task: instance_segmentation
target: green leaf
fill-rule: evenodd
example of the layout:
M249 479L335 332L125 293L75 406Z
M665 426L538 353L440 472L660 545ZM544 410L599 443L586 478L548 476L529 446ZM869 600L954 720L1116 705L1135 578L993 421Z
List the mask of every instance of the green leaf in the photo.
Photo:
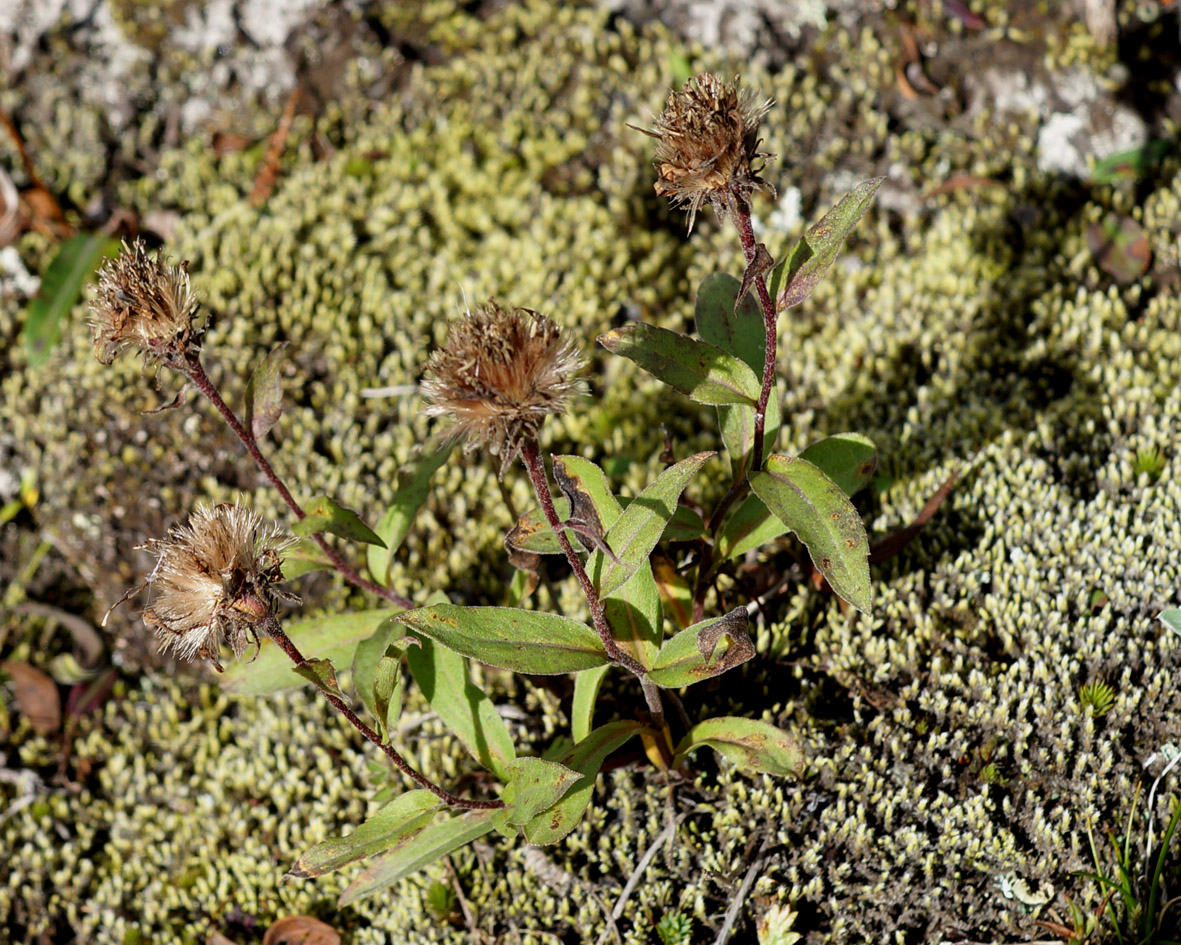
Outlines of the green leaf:
M441 442L437 439L433 439L417 449L408 461L399 468L396 474L397 486L391 503L378 523L376 533L380 541L367 546L367 566L374 580L383 587L388 587L393 556L403 541L419 511L429 495L429 487L432 476L450 455L454 446L454 441Z
M764 471L752 472L749 477L752 489L774 514L804 542L814 563L836 593L862 612L869 613L872 599L870 587L868 561L869 548L864 526L858 513L842 490L815 466L802 459L783 456L771 456Z
M385 621L372 636L357 646L352 664L353 686L374 719L377 732L385 741L400 711L402 694L401 662L408 647L417 645L418 639L410 637L398 637L399 626L392 621Z
M604 613L614 638L621 647L645 667L651 666L663 635L660 598L650 563L645 560L624 585L602 599Z
M287 875L296 878L311 878L320 876L362 859L384 852L424 828L434 817L441 805L439 799L428 790L413 790L399 796L379 810L346 836L327 839L315 845L300 856Z
M556 804L580 778L581 774L556 761L533 757L515 759L508 767L508 781L501 796L507 806L503 812L505 823L523 826L539 814Z
M374 634L380 625L396 613L395 608L387 608L321 616L292 623L284 631L302 652L314 653L342 664L351 663L357 645ZM293 663L271 639L264 638L258 657L252 661L239 661L232 664L218 678L225 691L242 696L253 696L297 688L303 683L292 673Z
M646 561L663 534L676 509L678 498L692 477L715 452L702 452L688 458L665 470L637 496L631 502L607 532L606 541L622 564L606 558L601 552L595 552L588 562L587 570L601 595L605 596L622 586L641 564Z
M354 511L340 506L327 496L321 496L312 500L305 508L306 517L294 524L291 530L297 535L306 537L326 531L339 537L385 547L382 539L363 523Z
M718 557L723 560L739 557L788 532L788 527L770 512L762 501L755 495L747 496L725 519L717 539Z
M574 680L574 689L570 713L572 738L577 742L585 738L592 730L594 711L602 682L610 668L609 664L601 667L576 674Z
M804 235L785 260L772 271L770 279L770 290L775 300L777 313L800 303L810 295L835 260L847 236L867 211L885 178L877 177L859 184Z
M616 721L596 729L563 754L559 760L565 766L578 772L582 776L555 806L540 813L523 827L527 840L535 844L549 844L557 842L570 833L581 819L589 802L597 774L606 758L644 728L640 723L633 721Z
M763 375L766 347L766 328L757 298L749 294L735 310L735 304L741 285L739 280L728 274L716 273L706 277L699 286L695 308L696 331L704 341L714 345L742 360L749 366L757 378Z
M721 436L731 459L732 475L738 479L751 468L756 408L739 405L719 405L717 409ZM769 398L764 424L763 460L773 453L781 425L781 408L777 389L773 389Z
M294 672L312 683L323 692L344 700L344 694L340 688L331 659L307 659L304 663L294 666Z
M528 674L560 674L594 668L608 662L601 640L595 631L583 623L554 614L500 607L463 607L449 603L421 608L398 615L398 620L452 650L487 664Z
M801 453L799 458L816 466L848 496L853 496L871 482L878 466L878 453L873 441L857 433L843 433L831 436L814 443Z
M592 521L595 516L602 530L610 529L621 513L623 507L611 492L607 477L602 469L590 461L578 456L557 455L553 457L553 472L555 480L567 496L554 499L555 511L563 522L572 515L570 496L574 497L581 513ZM534 508L520 518L505 540L508 547L536 554L563 554L563 549L540 508ZM580 541L576 532L566 529L566 538L573 543Z
M1172 608L1163 611L1157 616L1166 627L1176 634L1181 635L1181 609Z
M460 816L426 826L420 832L398 844L365 869L343 892L338 900L338 906L343 907L381 891L448 854L474 841L494 829L494 810L467 811Z
M748 631L749 619L745 608L739 607L722 617L708 619L687 628L666 641L653 662L649 677L657 685L666 688L678 688L719 675L750 659L756 653ZM719 653L718 646L723 640L727 643Z
M739 358L751 368L756 378L762 379L766 349L766 330L762 313L755 295L747 295L735 311L735 302L742 283L727 274L712 274L703 281L698 290L695 315L698 334L706 341ZM721 433L731 459L735 478L741 477L750 466L750 452L753 446L755 411L753 406L732 404L717 406ZM777 391L773 390L768 405L764 428L764 451L762 459L773 452L781 422L781 411Z
M507 727L490 698L471 679L463 657L429 640L422 640L421 646L408 648L406 656L412 676L432 708L461 741L475 759L502 779L507 779L508 764L516 757L515 747Z
M105 258L118 256L120 249L119 240L99 234L79 234L68 239L61 244L42 277L37 295L29 304L23 331L29 368L35 369L44 365L61 337L63 321L79 299L84 285Z
M297 543L282 552L282 563L281 570L285 580L290 580L309 572L322 569L330 569L335 566L315 541L311 539L300 539Z
M804 767L803 752L797 741L778 728L757 720L738 717L721 717L707 720L697 724L682 739L675 751L674 763L678 763L702 745L709 745L736 765L746 771L781 776L800 776Z
M659 540L684 542L695 540L702 537L706 534L706 529L700 513L686 505L678 505L668 522Z
M274 347L253 372L245 390L245 423L256 439L261 439L280 419L283 407L283 393L281 379L281 369L288 342L282 342Z
M599 341L607 350L630 359L661 381L702 404L756 404L761 386L759 379L746 364L717 347L665 329L643 323L637 323L613 330L599 337Z
M1091 181L1098 184L1107 184L1123 180L1135 180L1145 176L1166 156L1174 151L1175 145L1171 140L1151 140L1141 147L1117 153L1095 163L1091 170L1090 177Z

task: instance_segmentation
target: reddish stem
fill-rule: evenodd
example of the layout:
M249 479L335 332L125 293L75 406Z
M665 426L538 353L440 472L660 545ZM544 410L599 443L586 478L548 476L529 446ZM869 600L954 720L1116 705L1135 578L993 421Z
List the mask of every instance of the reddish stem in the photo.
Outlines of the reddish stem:
M246 449L260 470L278 492L298 521L306 518L306 513L296 500L261 451L254 435L228 406L208 376L196 352L186 352L183 361L176 366L213 405ZM415 605L407 598L362 577L319 532L311 536L339 572L353 585L370 592L404 609L413 609Z
M390 744L382 741L375 731L356 715L340 697L328 691L320 689L327 699L365 738L381 749L396 767L416 784L432 793L446 803L458 808L474 810L500 809L506 805L502 800L479 801L462 798L447 791L430 780L412 767ZM309 663L282 629L273 616L268 616L262 627L298 668Z

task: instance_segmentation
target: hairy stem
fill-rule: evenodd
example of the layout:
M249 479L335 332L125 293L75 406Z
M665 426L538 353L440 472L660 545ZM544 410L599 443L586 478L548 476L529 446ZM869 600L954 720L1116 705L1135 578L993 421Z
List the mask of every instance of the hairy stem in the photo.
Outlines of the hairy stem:
M766 338L764 367L760 394L756 410L751 465L754 470L762 468L767 406L774 389L777 352L776 312L763 275L758 275L754 280L756 292L763 313ZM740 195L735 201L732 216L739 234L747 266L755 259L758 248L751 222L749 205Z
M412 781L420 787L429 791L446 803L457 808L476 810L498 809L506 806L502 800L479 801L462 798L447 791L430 780L416 770L388 743L382 741L375 731L356 715L339 696L321 689L328 701L368 740L382 750L395 766ZM297 667L306 665L308 661L286 634L273 616L268 616L261 627L279 646Z
M177 367L212 404L243 445L260 470L278 492L297 520L303 520L307 515L261 451L253 432L246 427L226 403L208 376L196 352L186 352L184 361ZM413 609L415 605L408 599L361 576L320 533L311 536L337 570L353 585L370 592L402 608Z
M592 615L592 622L602 641L608 657L616 664L626 669L639 678L648 708L651 723L661 734L656 740L667 766L671 765L671 754L666 743L665 733L667 729L659 688L648 677L646 668L631 656L620 649L607 622L601 600L582 563L566 536L565 531L554 507L543 463L535 440L527 440L521 447L521 456L544 514L582 588Z

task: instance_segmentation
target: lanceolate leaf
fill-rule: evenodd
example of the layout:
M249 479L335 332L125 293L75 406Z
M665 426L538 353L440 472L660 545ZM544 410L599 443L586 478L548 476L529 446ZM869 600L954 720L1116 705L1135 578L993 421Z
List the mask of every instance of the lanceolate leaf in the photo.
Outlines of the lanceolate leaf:
M868 438L856 433L842 433L821 440L813 444L801 453L799 458L815 465L848 496L854 495L870 482L878 466L878 456L876 446Z
M117 256L120 249L119 241L107 236L95 234L79 234L68 239L61 244L43 276L38 293L29 305L23 331L29 367L38 368L46 362L62 335L62 323L79 299L83 286L104 258Z
M595 668L608 662L601 640L595 631L583 623L554 614L509 608L487 607L465 607L442 603L397 615L397 619L447 648L484 663L528 674L559 674Z
M608 595L625 583L631 575L648 557L660 539L677 506L677 500L691 478L714 453L705 451L688 458L665 470L631 502L607 533L607 542L622 563L617 563L596 552L588 564L588 572L603 596Z
M733 475L738 479L751 468L756 408L740 405L722 405L717 407L721 434L731 460ZM772 389L768 402L764 426L763 460L773 453L781 425L781 409L777 389Z
M442 822L428 825L415 835L403 841L374 862L339 896L338 905L342 907L367 897L387 888L444 856L474 841L494 829L493 817L495 810L470 811Z
M749 772L783 776L798 776L803 772L804 760L802 749L792 737L778 728L757 720L737 717L721 717L707 720L697 724L684 737L675 750L675 762L679 762L702 745L709 745L739 767Z
M596 776L605 759L643 729L640 723L632 721L616 721L596 729L557 759L565 766L578 772L582 776L553 807L540 813L523 828L529 843L542 844L556 843L570 833L581 819L589 802Z
M419 641L412 637L401 637L399 632L402 628L393 621L385 621L372 636L357 646L352 663L353 685L375 721L375 729L383 738L387 737L390 727L400 712L402 681L401 664L404 651L410 646L417 646Z
M649 667L659 647L662 636L661 602L650 563L645 560L625 584L603 599L604 612L615 639L621 647L645 667Z
M440 806L440 800L428 790L411 790L399 796L379 810L345 837L333 838L320 842L300 856L287 875L298 878L311 878L326 874L358 860L384 852L429 824Z
M717 541L718 557L723 560L738 557L753 549L761 546L781 535L785 534L790 530L776 516L772 515L758 495L749 495L726 518L719 533Z
M749 620L745 608L739 607L722 617L709 619L693 625L666 641L654 660L649 676L654 683L665 688L679 688L721 674L751 658L756 653L748 631Z
M593 717L599 691L603 680L611 666L606 666L576 674L574 680L574 690L570 712L572 737L577 742L585 738L593 728Z
M739 280L727 274L715 273L706 277L699 286L695 309L696 329L702 340L716 346L740 359L749 366L757 377L762 377L766 348L766 329L757 298L752 295L746 296L735 312L735 302L740 286Z
M861 183L841 199L836 206L808 231L783 262L772 271L769 287L779 312L798 304L808 297L835 260L847 236L868 209L885 178L879 177Z
M256 439L261 439L281 417L283 406L283 393L281 379L281 370L287 342L282 342L274 347L255 369L247 385L245 396L245 421Z
M812 464L802 459L783 456L771 456L764 471L752 472L749 477L752 489L767 506L807 547L814 563L836 593L859 610L868 613L871 605L868 560L869 550L865 530L859 515L841 489Z
M598 341L610 351L628 358L663 382L685 394L698 403L709 404L756 404L760 390L760 380L746 364L717 347L675 332L642 323L638 323L604 333Z
M376 533L381 543L370 543L367 548L367 562L370 573L378 584L388 588L390 570L394 552L399 548L415 518L428 496L431 477L450 455L455 441L442 442L432 438L396 472L397 486L393 500L378 523Z
M507 766L516 756L515 747L506 725L489 697L471 681L463 656L429 640L421 640L421 646L408 648L406 655L411 674L424 696L443 721L457 736L476 760L502 779L507 778Z
M501 797L508 806L504 810L504 819L506 823L523 826L540 813L556 804L580 778L581 774L558 762L535 757L518 758L509 765L507 783Z
M285 627L286 633L301 651L335 661L341 665L349 664L359 643L373 635L381 624L398 611L388 608L340 614L331 614L296 622ZM302 684L300 678L292 673L293 664L272 640L264 638L258 657L252 661L239 661L229 665L219 679L225 690L236 695L251 696L297 688Z
M588 460L577 456L558 455L553 457L553 471L555 480L566 496L554 499L556 513L563 522L573 514L580 514L593 523L597 517L598 526L605 532L612 526L622 512L621 504L612 493L606 475L602 469ZM511 548L536 554L562 554L562 548L539 507L535 508L520 518L506 538L506 543ZM573 530L567 530L567 539L575 544L580 540ZM576 500L577 513L571 510L570 496Z
M340 506L327 496L321 496L312 500L305 508L306 517L294 524L291 531L305 538L324 531L348 539L385 547L383 540L363 523L354 511Z

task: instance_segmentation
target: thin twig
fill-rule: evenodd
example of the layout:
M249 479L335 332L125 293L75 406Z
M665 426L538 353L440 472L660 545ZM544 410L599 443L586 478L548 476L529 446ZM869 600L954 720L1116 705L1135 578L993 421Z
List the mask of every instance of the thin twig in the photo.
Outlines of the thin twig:
M600 936L596 945L603 945L610 929L622 915L626 903L636 889L650 864L662 846L671 839L677 826L685 816L683 813L680 817L666 825L664 829L654 838L630 875L610 914L611 924Z
M722 928L715 939L715 945L725 945L729 938L747 896L765 862L762 852L768 842L765 837L760 846L758 856L748 869L739 888L726 913Z

